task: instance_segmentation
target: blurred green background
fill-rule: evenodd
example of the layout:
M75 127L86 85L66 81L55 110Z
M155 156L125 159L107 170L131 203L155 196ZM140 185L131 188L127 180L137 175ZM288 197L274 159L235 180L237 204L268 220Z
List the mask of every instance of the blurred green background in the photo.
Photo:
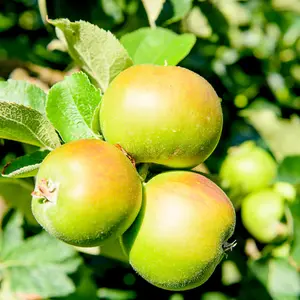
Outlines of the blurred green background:
M273 154L278 163L280 180L293 184L297 189L300 182L300 159L292 160L300 156L300 122L298 117L300 109L300 0L166 0L156 20L156 26L167 28L177 33L192 33L198 38L190 53L179 64L202 75L212 84L221 98L224 116L224 126L220 143L212 155L205 163L210 173L217 175L229 148L248 140L253 140L260 146ZM202 286L190 291L174 293L156 288L137 276L127 263L101 255L94 248L88 254L80 249L72 250L40 234L41 228L35 224L30 211L30 191L33 185L32 179L9 179L0 177L0 221L2 225L0 261L0 299L167 299L171 300L194 299L214 300L233 299L271 299L288 300L299 299L300 293L299 280L299 244L300 220L299 201L291 208L294 227L299 229L290 242L294 256L291 265L289 253L275 261L270 250L274 245L262 245L256 242L241 224L239 212L235 235L238 245L218 267L211 278ZM0 79L5 80L9 78L28 81L36 84L47 91L52 85L77 68L73 61L57 38L53 27L46 23L46 14L50 19L68 18L72 21L85 20L111 31L119 38L139 28L149 26L147 15L142 1L132 0L39 1L33 0L0 0ZM35 258L35 264L25 270L21 265L7 276L2 261L9 253L8 243L19 247L24 253L17 258L22 262ZM13 158L32 151L31 146L0 139L0 161L2 166ZM28 292L32 281L42 277L45 272L52 283L42 297ZM60 249L60 257L44 259L44 249L49 246L51 250ZM44 289L47 284L41 279L40 290ZM269 110L268 118L263 114Z

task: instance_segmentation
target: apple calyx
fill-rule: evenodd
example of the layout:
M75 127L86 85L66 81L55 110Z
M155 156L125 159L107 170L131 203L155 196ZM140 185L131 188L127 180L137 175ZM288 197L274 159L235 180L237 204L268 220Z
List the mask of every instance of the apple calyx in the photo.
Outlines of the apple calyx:
M43 203L45 203L49 202L55 204L57 199L58 189L58 184L54 183L52 180L42 179L36 186L35 190L33 191L31 195L34 197L36 197L42 199Z
M237 241L235 239L233 242L229 243L227 241L223 243L222 247L225 252L232 251L235 246L237 245Z

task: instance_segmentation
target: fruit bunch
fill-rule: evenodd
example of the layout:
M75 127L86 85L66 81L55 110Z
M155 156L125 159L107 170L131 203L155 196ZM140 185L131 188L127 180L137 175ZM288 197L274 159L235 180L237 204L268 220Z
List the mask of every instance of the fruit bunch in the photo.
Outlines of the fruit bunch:
M231 197L233 203L236 209L240 208L242 222L244 226L257 241L264 244L284 241L289 235L291 231L286 214L288 214L288 208L286 204L287 201L294 201L296 197L296 191L294 187L288 183L280 182L276 181L277 169L277 164L273 157L264 149L255 144L253 141L247 141L238 146L235 146L230 148L220 170L221 186Z
M153 285L170 290L187 290L201 285L209 278L228 250L235 245L227 242L235 230L235 211L231 202L224 192L213 181L191 169L203 162L211 155L219 141L223 124L221 102L214 89L204 78L189 70L180 67L149 65L135 65L120 73L111 83L103 95L99 115L99 119L103 140L91 139L83 139L67 143L53 150L43 161L38 171L32 202L32 210L36 219L50 234L67 243L80 247L98 246L118 239L129 262L136 272Z

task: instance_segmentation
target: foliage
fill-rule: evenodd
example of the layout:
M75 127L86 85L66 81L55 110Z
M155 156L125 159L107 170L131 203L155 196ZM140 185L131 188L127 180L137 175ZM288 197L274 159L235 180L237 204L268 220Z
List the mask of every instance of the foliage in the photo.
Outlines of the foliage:
M81 2L56 0L48 1L13 0L1 3L0 24L1 39L0 46L0 112L0 162L4 168L0 180L0 221L2 228L0 235L0 299L27 299L38 295L43 299L145 299L150 293L159 299L298 299L300 294L299 282L300 254L300 138L299 109L300 55L299 8L296 0L193 0L140 1L136 0L86 0L83 7ZM224 127L219 145L205 164L214 178L218 181L218 173L230 147L252 140L272 154L278 165L278 173L275 182L290 183L297 192L295 201L287 201L284 219L293 230L284 240L266 244L258 243L243 226L237 210L238 221L234 237L238 244L217 269L209 281L199 288L190 291L177 293L165 291L151 286L133 272L127 263L110 249L86 249L74 248L49 237L35 222L30 211L30 193L33 189L34 175L46 154L63 143L85 137L103 138L96 118L102 95L113 78L128 66L142 63L178 65L191 69L206 78L214 87L221 98L224 117ZM288 250L283 253L275 249L288 245Z

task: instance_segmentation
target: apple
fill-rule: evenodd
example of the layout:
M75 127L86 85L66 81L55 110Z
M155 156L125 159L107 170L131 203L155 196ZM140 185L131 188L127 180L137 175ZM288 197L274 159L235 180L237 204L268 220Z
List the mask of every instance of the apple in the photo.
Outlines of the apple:
M122 246L129 259L130 264L139 275L152 284L163 289L176 291L192 289L204 283L211 275L224 256L226 250L231 249L234 245L226 241L232 236L235 226L235 211L229 199L217 185L207 178L197 173L186 171L169 171L155 176L146 183L145 188L142 208L137 218L130 228L121 237Z
M32 200L32 212L39 224L52 235L65 242L76 246L87 247L97 246L111 239L116 239L132 224L140 209L142 200L142 185L136 170L128 158L116 147L104 141L93 139L84 139L70 142L54 150L45 158L40 167L37 175L35 188Z
M252 141L247 141L238 146L231 147L224 161L221 166L220 173L221 185L223 189L227 189L236 194L247 194L269 186L277 175L277 164L271 155L265 150L258 146Z
M281 221L285 213L285 201L283 197L279 194L274 191L270 188L268 188L260 191L251 193L244 198L241 205L241 212L242 222L245 227L254 238L258 241L262 243L269 243L274 241L285 237L288 233L288 226Z
M176 66L161 66L147 64L133 66L123 71L113 80L103 96L100 111L100 124L105 140L113 144L118 144L138 163L152 163L174 168L192 168L204 161L209 157L219 142L223 124L223 117L220 99L209 82L199 75L187 69Z

